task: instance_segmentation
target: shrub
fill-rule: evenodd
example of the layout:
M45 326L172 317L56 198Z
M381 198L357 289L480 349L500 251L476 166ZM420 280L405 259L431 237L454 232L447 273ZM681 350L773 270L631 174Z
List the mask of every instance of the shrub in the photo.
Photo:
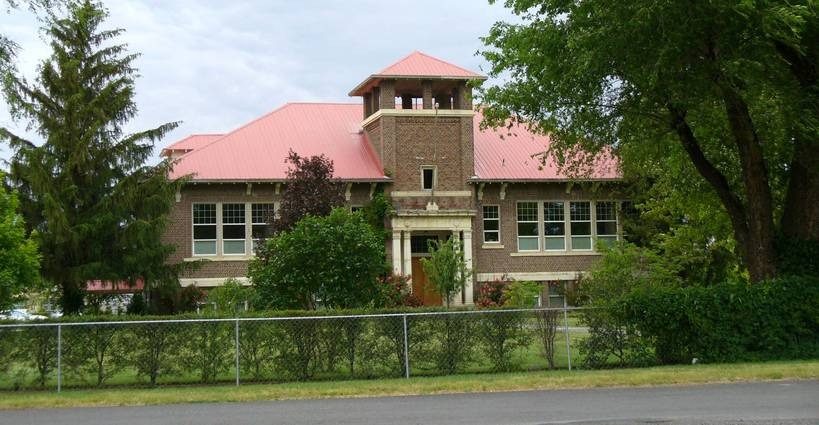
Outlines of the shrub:
M429 333L429 339L426 347L421 348L426 353L418 353L422 356L429 356L436 370L443 374L452 374L462 371L468 362L472 360L474 354L475 318L468 314L461 314L457 315L450 315L419 317L413 317L410 322L414 322L413 329L423 331L427 328ZM419 341L415 341L416 347ZM415 336L417 332L410 335Z
M581 322L589 328L589 336L580 343L579 349L586 367L597 368L613 365L620 367L645 365L652 362L653 357L648 343L639 333L633 323L624 317L624 312L618 300L636 288L679 287L680 281L675 269L668 262L651 251L627 244L623 244L609 249L605 249L603 259L592 268L589 273L579 281L579 300L591 308L581 311Z
M240 322L240 367L243 372L252 376L254 380L260 380L264 378L266 369L270 366L275 353L272 344L274 324L267 322L254 322Z
M504 305L505 301L505 293L507 290L511 280L505 278L498 278L490 282L485 282L480 285L475 302L476 305L483 308L490 307L500 307Z
M234 348L235 344L233 324L228 322L195 322L183 324L186 346L184 359L190 368L199 372L201 382L206 383L214 382L219 375L228 370L235 355Z
M267 241L249 267L249 275L256 291L260 307L277 309L298 308L313 310L319 301L327 308L354 308L372 305L379 293L376 279L385 269L383 241L359 214L353 214L342 208L337 208L327 217L307 217L298 222L292 230L279 233Z
M67 371L81 377L92 375L96 386L101 386L111 377L123 369L126 365L126 348L122 338L125 330L122 326L110 325L96 325L94 326L72 326L63 328L63 356Z
M665 363L690 362L693 357L710 362L726 362L744 360L814 357L819 355L819 279L812 277L787 277L754 284L726 283L703 287L675 288L646 288L634 291L619 300L625 319L634 325L641 335L653 345L658 361Z
M250 303L254 296L252 288L246 287L239 281L234 278L224 280L223 284L209 291L206 297L207 301L212 305L215 311L233 313L243 310L245 303Z
M482 351L491 362L493 371L509 371L514 369L512 358L513 352L520 347L524 347L528 345L530 339L525 327L525 313L513 311L497 311L481 314L478 319L477 331Z
M183 325L172 323L147 323L128 328L131 335L128 336L129 346L129 361L136 369L138 376L148 378L150 385L155 386L160 375L172 373L179 363L179 347L185 342L181 330Z
M36 373L36 382L40 387L44 387L48 379L56 367L57 347L57 329L53 327L29 327L21 329L14 357L19 361L32 367Z
M417 303L417 297L413 296L409 282L409 277L401 274L390 273L386 276L378 278L377 282L378 292L378 296L374 304L378 307L386 308L407 307L416 307L421 305Z

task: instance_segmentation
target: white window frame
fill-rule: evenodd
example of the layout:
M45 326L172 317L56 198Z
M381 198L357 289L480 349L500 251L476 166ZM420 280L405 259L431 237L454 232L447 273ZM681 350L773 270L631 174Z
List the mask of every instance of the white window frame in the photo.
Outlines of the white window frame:
M564 252L569 250L568 234L569 232L567 228L568 224L567 218L568 214L568 202L564 200L549 200L545 201L541 201L539 206L542 210L541 210L543 226L543 248L544 252ZM545 208L547 203L558 203L562 204L563 216L563 221L550 220L546 220ZM559 236L552 236L546 235L546 222L553 223L563 223L563 235ZM557 249L547 249L546 239L559 239L563 238L563 248Z
M221 220L222 234L221 242L222 254L224 256L247 256L248 227L248 221L247 217L248 213L247 206L248 204L244 202L223 202L220 207L222 214ZM243 213L243 223L224 223L224 209L226 205L242 205ZM230 239L224 238L224 226L237 226L241 225L244 229L244 238L240 239ZM242 242L243 249L241 253L225 253L224 246L225 242L238 242Z
M197 202L191 204L191 252L193 257L211 257L219 255L219 228L220 230L219 222L220 218L219 215L220 207L219 203L213 202ZM196 224L195 220L194 211L197 205L214 205L214 223L202 223ZM216 231L216 239L196 239L195 234L196 226L214 226ZM213 242L215 245L214 254L198 254L196 251L196 242Z
M424 191L432 191L436 189L437 185L437 166L433 165L423 165L420 167L421 173L421 189ZM428 189L423 186L425 181L424 176L424 170L432 170L432 186Z
M568 208L567 220L569 237L568 239L570 243L569 248L570 251L586 252L590 252L595 250L596 237L595 236L595 222L594 218L595 208L595 202L590 200L571 200L567 202ZM571 216L571 203L587 203L589 206L589 220L573 220ZM575 235L571 226L572 223L589 223L589 234ZM588 249L584 248L575 248L574 243L574 237L588 237L590 246Z
M595 248L598 244L600 235L597 227L598 223L614 223L615 233L613 234L604 234L603 237L614 237L614 243L616 244L620 239L620 208L621 202L610 200L600 200L594 202L594 229L595 236L594 240ZM614 220L600 220L597 214L597 208L599 203L611 203L613 208Z
M521 200L516 202L515 219L516 245L517 252L523 252L527 253L534 252L540 252L542 249L542 242L543 230L540 207L541 203L540 201ZM519 209L521 203L531 203L535 204L536 212L536 217L534 221L520 221L519 216ZM534 236L521 236L519 230L519 223L530 223L535 222L537 226L537 234ZM521 238L528 238L526 239L536 238L537 242L537 249L525 250L520 249L520 242Z
M271 202L255 202L253 203L249 203L250 209L250 251L250 255L255 255L257 242L261 240L254 237L253 232L253 227L259 225L270 226L272 223L264 222L256 222L253 213L254 206L259 205L268 205L270 209L271 215L271 219L275 216L276 212L275 203Z
M482 234L484 244L501 244L501 210L500 205L496 204L488 204L486 205L482 205L481 211L482 215ZM497 217L493 218L486 218L484 210L487 207L492 207L496 208ZM496 230L486 230L486 224L485 226L487 220L493 221L497 221L498 225ZM487 233L497 233L497 241L487 241L486 237Z

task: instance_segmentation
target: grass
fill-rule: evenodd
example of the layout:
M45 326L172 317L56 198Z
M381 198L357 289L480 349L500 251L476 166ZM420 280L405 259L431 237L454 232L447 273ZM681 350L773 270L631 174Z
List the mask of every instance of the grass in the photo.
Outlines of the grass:
M580 371L550 371L497 374L480 374L400 379L245 385L238 387L232 386L162 387L150 389L133 389L68 390L58 394L54 392L0 392L0 409L106 406L147 405L181 403L226 402L316 398L390 396L496 391L506 391L648 386L791 379L819 379L819 360L793 361L682 366L669 366L635 369Z

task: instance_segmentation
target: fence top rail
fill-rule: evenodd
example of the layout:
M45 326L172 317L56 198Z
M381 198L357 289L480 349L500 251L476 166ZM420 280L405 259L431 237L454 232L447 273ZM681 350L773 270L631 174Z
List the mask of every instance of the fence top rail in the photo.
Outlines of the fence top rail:
M589 309L586 307L561 307L557 308L531 308L509 309L464 310L450 311L420 312L365 314L341 315L303 316L256 317L213 318L191 319L172 319L105 321L73 322L26 323L0 324L0 329L8 328L47 327L78 326L121 325L151 324L196 323L241 322L312 320L345 319L365 319L369 318L406 317L482 314L501 314L517 312L542 312L547 311L568 312Z

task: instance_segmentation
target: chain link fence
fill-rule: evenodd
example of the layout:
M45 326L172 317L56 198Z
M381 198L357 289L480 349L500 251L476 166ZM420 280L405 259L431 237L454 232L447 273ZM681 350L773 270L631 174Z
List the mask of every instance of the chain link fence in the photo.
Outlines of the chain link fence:
M386 378L562 368L572 370L572 342L582 334L582 329L570 327L570 318L577 308L541 308L363 315L123 321L96 322L8 324L0 325L0 390L35 388L76 388L127 385L156 385L299 381Z

